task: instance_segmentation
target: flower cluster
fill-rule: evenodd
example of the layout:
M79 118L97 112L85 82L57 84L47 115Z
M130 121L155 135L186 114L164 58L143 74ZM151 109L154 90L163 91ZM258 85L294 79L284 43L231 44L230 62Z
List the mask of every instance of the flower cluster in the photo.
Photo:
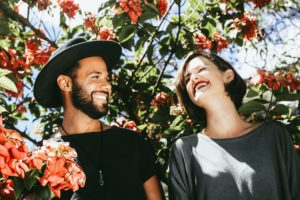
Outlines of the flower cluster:
M256 18L255 17L245 13L242 13L244 14L240 17L235 19L234 21L234 25L243 35L243 37L249 40L250 40L257 37L257 31L258 27Z
M118 3L119 1L119 5L122 11L126 12L130 18L133 24L135 24L140 16L142 15L141 2L142 4L141 0L117 0Z
M11 200L15 200L16 198L14 192L14 184L12 180L3 180L1 181L0 182L0 199Z
M41 41L39 40L29 40L25 41L25 53L24 55L26 59L26 63L29 65L42 65L46 63L49 59L51 55L51 54L54 50L55 49L50 46L46 47L48 48L43 49L39 48L41 47Z
M77 10L78 12L79 6L73 2L75 1L73 0L58 0L58 3L61 8L66 15L70 18L73 18L76 14Z
M18 77L20 77L19 71L22 71L30 68L30 66L25 60L22 56L18 55L17 51L13 49L8 48L7 51L3 50L0 51L0 67L3 68L7 69L11 71Z
M195 44L197 48L202 49L211 49L213 46L218 52L220 51L224 48L227 48L228 46L228 41L218 32L217 32L213 35L215 36L211 39L208 38L202 34L197 34L196 36L196 40Z
M84 173L80 167L75 161L77 155L75 150L67 145L69 143L50 141L44 141L43 146L30 153L21 136L18 132L4 128L2 124L2 120L0 117L0 183L0 187L4 188L6 191L1 191L0 198L1 199L11 195L14 191L13 184L9 184L11 180L10 177L16 177L24 180L24 185L27 175L29 179L35 178L35 183L45 187L46 185L51 190L56 197L60 197L60 191L71 189L75 191L84 186L86 178ZM36 170L39 173L25 173ZM29 177L34 175L35 177Z
M97 32L96 23L96 16L93 14L89 13L88 15L87 13L87 18L85 18L84 23L84 28L87 29L92 29L93 32Z
M246 1L254 3L256 9L257 8L261 8L265 6L271 2L271 0L246 0ZM226 3L230 3L232 1L228 0L220 0L220 2Z
M28 149L21 135L15 131L7 129L6 129L2 126L2 122L0 118L0 173L4 179L8 179L6 178L11 176L18 177L19 177L23 179L25 175L25 172L29 171L29 168L25 161L27 157L28 153Z
M76 151L72 148L68 146L68 143L62 142L58 142L51 140L43 142L43 146L39 148L30 155L29 160L29 166L41 170L43 165L46 165L46 167L42 177L37 178L43 187L44 186L48 185L51 190L55 196L60 197L60 190L72 189L74 191L78 190L79 188L84 186L86 178L85 175L78 164L74 161L77 156Z
M90 29L96 34L97 34L99 39L102 40L114 40L116 37L113 31L112 27L107 27L102 25L99 27L97 27L96 23L96 19L95 15L91 14L88 14L86 20L85 18L84 27L86 29Z
M113 121L112 125L124 128L130 129L137 132L141 132L137 127L136 123L132 120L129 121L129 120L123 118L119 118L114 122Z
M170 108L170 115L176 116L181 115L185 115L186 113L183 107L179 104L175 105L172 105Z
M50 4L51 6L52 1L51 3L51 0L38 0L36 1L38 8L39 9L37 10L42 11L47 9Z
M253 2L255 4L255 8L261 8L265 6L271 2L271 0L248 0L249 2Z
M300 90L300 79L293 76L294 75L290 72L281 72L281 71L274 73L270 71L262 70L257 70L257 75L256 73L250 81L250 83L257 85L262 84L264 84L269 88L275 91L279 90L281 87L284 88L289 88L290 92L294 92L296 90Z
M158 0L156 4L156 6L158 9L160 16L166 15L164 14L166 13L168 6L168 1L166 0Z
M104 40L111 40L115 39L116 36L115 35L113 32L113 31L112 27L100 26L98 34L99 39Z
M170 105L172 100L171 95L170 97L167 93L163 92L159 92L161 93L158 93L152 101L151 104L156 107L158 108L162 105Z

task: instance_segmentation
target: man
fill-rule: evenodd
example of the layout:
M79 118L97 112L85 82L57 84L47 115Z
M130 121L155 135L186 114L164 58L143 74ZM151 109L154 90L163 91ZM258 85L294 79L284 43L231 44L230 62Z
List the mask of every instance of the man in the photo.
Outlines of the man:
M55 51L48 62L39 74L34 85L34 95L38 103L45 107L56 107L63 106L64 112L61 126L61 131L62 139L69 142L72 147L77 150L79 162L87 176L86 186L73 194L70 192L64 192L61 199L85 199L89 200L96 199L118 200L122 199L126 200L143 199L159 200L162 198L158 181L155 175L155 166L153 153L148 142L144 137L130 130L113 127L103 124L99 119L107 113L108 104L108 100L111 93L111 85L109 81L109 72L121 56L121 46L117 43L113 41L87 41L82 38L77 38L69 41Z

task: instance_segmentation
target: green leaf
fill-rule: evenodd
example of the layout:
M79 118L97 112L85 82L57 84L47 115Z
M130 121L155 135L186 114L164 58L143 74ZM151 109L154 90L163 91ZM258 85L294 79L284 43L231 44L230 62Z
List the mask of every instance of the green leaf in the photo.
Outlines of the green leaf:
M270 110L271 115L275 116L280 115L284 115L289 114L289 107L285 105L281 104L277 104L274 108L272 108L271 112Z
M13 73L9 70L0 68L0 77L4 76L8 74Z
M13 92L17 93L17 89L16 86L13 81L12 81L8 78L6 76L2 76L1 78L0 76L0 88L1 88L12 91Z
M118 36L118 40L121 42L119 43L123 43L127 41L133 37L134 37L134 36L137 31L136 26L134 25L128 25L124 27L123 27Z
M251 100L253 101L250 101L244 104L239 108L239 112L240 112L247 115L251 114L255 112L259 112L260 111L265 110L265 108L263 104L255 100Z
M0 105L0 114L4 112L7 112L7 110L3 107Z
M148 3L146 3L143 7L143 13L141 17L140 15L139 21L142 22L143 22L149 19L156 17L158 14L159 16L159 12L157 8L157 7L152 4Z
M217 26L216 28L217 25L215 20L211 18L205 18L202 24L202 28L206 29L207 30L208 30L210 38L211 37L213 37L217 30Z
M259 92L259 88L256 87L252 87L252 89L251 87L247 93L246 97L255 97L259 95L260 93Z
M144 129L146 129L148 125L149 124L141 124L143 125L138 125L137 128L142 131L144 131Z
M10 33L9 29L9 25L8 20L6 17L2 16L0 16L0 28L1 26L0 31L0 35L6 35Z
M278 101L295 101L300 99L300 94L292 93L286 93L278 95L276 97L277 102Z
M33 199L38 200L48 200L52 197L52 193L50 189L47 187L40 187L36 190L35 191L35 198Z
M128 14L123 13L118 15L117 15L112 19L112 23L115 30L123 27L125 23L128 19L128 16L125 16Z
M39 170L38 169L34 169L31 171L27 172L25 177L24 180L24 185L27 191L30 191L34 185L37 181L36 177L41 174Z
M170 127L174 126L178 126L179 124L183 122L183 117L180 115L178 115L173 121L171 125L170 126Z
M22 181L22 180L16 177L11 177L12 180L14 184L14 190L16 197L16 199L18 199L24 190L25 188L24 189L24 185Z

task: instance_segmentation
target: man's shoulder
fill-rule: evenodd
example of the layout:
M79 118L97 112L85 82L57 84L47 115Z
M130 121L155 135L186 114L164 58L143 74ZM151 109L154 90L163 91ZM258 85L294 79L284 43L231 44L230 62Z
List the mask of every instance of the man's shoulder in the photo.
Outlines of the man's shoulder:
M115 134L120 135L124 137L133 138L144 139L145 137L143 133L137 132L133 130L125 128L114 126L112 126L109 130L109 131L111 134Z

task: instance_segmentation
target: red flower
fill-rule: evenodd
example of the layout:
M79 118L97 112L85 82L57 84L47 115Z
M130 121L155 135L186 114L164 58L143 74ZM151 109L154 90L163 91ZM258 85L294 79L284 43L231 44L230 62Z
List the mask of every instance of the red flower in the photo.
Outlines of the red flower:
M87 29L91 28L94 32L98 31L96 29L96 19L95 15L91 14L88 14L87 17L84 22L84 28Z
M211 41L207 39L204 35L200 34L198 35L196 35L196 42L195 44L197 48L202 49L209 49L213 46L212 45Z
M261 8L270 3L272 1L270 0L248 0L249 2L253 2L255 4L255 8Z
M240 17L234 20L234 25L243 35L246 39L250 40L257 37L257 27L258 29L256 18L245 13L242 13L244 14Z
M133 24L135 24L137 22L138 16L139 18L142 14L141 4L141 0L118 0L119 4L123 11L127 13L129 16Z
M168 94L164 92L159 92L161 93L158 93L154 99L153 99L151 103L154 107L155 106L159 108L159 106L163 105L167 105L171 104L171 98Z
M19 178L24 178L25 172L29 170L28 166L24 163L25 159L28 155L28 149L24 142L23 138L21 136L18 132L4 128L2 124L2 118L0 118L0 173L4 179L5 179L10 176L21 177Z
M132 120L131 121L127 121L123 124L123 128L125 128L133 130L137 132L141 132L140 131L137 127L136 123Z
M1 181L0 184L0 199L10 200L14 200L16 199L14 191L14 185L12 180L4 180L6 181Z
M226 39L227 38L225 38L217 32L216 32L214 36L214 41L216 44L216 48L217 52L221 51L223 48L227 48L228 47L228 43Z
M65 14L66 12L66 14L69 18L73 18L76 14L76 12L77 12L79 8L77 4L75 4L73 0L58 0L58 3L62 9Z
M104 27L106 26L101 26L99 30L98 37L99 35L99 39L104 40L111 40L115 39L115 34L113 32L112 28Z
M28 160L29 166L32 168L36 168L40 170L45 164L46 166L43 176L38 179L42 186L48 186L55 196L60 197L60 190L72 189L74 191L78 190L79 186L82 187L84 186L86 178L82 170L79 166L75 161L77 154L75 150L68 145L68 143L62 142L58 142L49 140L43 142L43 146L39 148L33 152Z
M49 5L51 4L51 0L37 0L37 3L36 1L38 8L39 11L46 10Z
M286 88L289 87L290 92L294 92L296 90L300 90L300 79L298 79L295 77L289 72L285 72L285 73L280 71L273 74L274 73L269 71L263 70L258 70L257 73L257 75L250 80L250 83L257 85L260 84L264 84L269 88L275 91L279 90L282 86L282 88Z
M165 15L166 12L168 7L168 3L167 0L158 0L156 6L158 8L160 15L161 16Z

